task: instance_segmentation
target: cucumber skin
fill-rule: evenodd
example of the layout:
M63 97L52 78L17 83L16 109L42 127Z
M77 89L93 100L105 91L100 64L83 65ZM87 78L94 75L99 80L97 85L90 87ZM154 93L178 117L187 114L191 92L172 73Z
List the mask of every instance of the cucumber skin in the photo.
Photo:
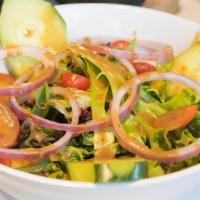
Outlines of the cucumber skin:
M100 162L99 163L94 161L95 162L70 162L66 163L66 167L68 172L69 178L69 180L74 181L84 182L103 183L124 182L130 182L149 177L148 176L148 166L147 161L143 160L137 161L129 159L127 160L115 160ZM123 174L121 169L123 168L124 172ZM116 171L119 170L119 173Z

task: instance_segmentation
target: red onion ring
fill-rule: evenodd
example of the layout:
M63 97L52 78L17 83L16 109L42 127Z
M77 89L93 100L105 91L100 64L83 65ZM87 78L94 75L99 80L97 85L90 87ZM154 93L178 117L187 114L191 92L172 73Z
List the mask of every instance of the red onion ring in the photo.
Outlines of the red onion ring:
M73 124L78 124L79 120L79 115L80 117L81 112L80 108L76 101L72 92L71 91L71 90L61 87L52 87L51 90L52 93L58 95L59 95L65 98L65 99L69 99L70 104L73 109L73 113L77 118L75 119L77 120L72 123ZM73 98L71 97L72 95L73 97Z
M151 81L160 80L172 80L183 84L193 89L200 94L200 85L196 82L181 75L170 72L163 73L155 72L147 73L139 76L127 82L125 85L120 88L114 97L111 109L111 113L112 121L114 129L114 133L119 142L122 147L135 154L147 159L156 160L165 163L173 163L182 161L189 158L194 157L200 154L200 138L195 142L185 147L173 150L165 151L150 149L144 144L136 139L133 138L126 134L121 124L119 114L121 100L126 93L131 89L135 91L138 86L143 83ZM134 103L131 105L134 106Z
M118 51L120 50L110 49L110 53L113 54L111 55L118 59L123 66L127 68L127 69L130 73L132 76L133 77L137 76L137 74L136 69L135 69L133 64L129 61L129 56L127 57L123 55L125 53L121 52L123 53L121 54L120 55Z
M123 59L134 60L143 60L156 61L160 63L161 64L165 63L169 61L173 58L173 48L169 45L157 42L150 41L138 40L137 43L135 51L125 50L112 49L106 46L96 45L89 44L85 45L85 43L83 46L97 52L98 53L103 53L114 56L120 60Z
M55 153L58 151L68 143L71 138L73 134L70 132L66 132L63 137L59 139L59 140L52 144L51 145L36 149L31 148L23 149L6 149L0 148L0 158L14 159L25 160L32 160L41 159L41 158L50 156L50 155ZM77 124L79 119L79 113L77 112L79 109L79 107L71 92L68 91L65 95L66 96L64 97L69 99L69 102L72 108L72 124Z
M113 56L118 59L123 66L127 68L127 69L130 73L132 76L133 77L137 76L137 73L134 67L129 60L133 56L131 51L131 53L129 53L129 51L122 50L118 50L109 48L106 46L92 45L88 45L84 44L83 46L98 53L106 53L104 54Z
M69 53L71 52L65 51L59 54L55 55L56 62L60 62L59 61L64 59L71 54Z
M136 51L135 49L136 53L134 59L135 60L144 60L157 61L161 64L163 64L171 60L172 60L173 56L173 48L169 45L158 42L150 41L140 40L137 42Z
M111 54L109 50L111 49L107 46L100 45L88 44L81 44L82 46L86 48L96 52L99 53L104 53L108 55L112 55Z
M123 66L127 68L127 69L133 77L137 76L137 73L135 67L134 69L134 64L131 63L130 60L134 61L137 60L158 61L161 64L165 63L173 58L173 50L171 46L157 42L148 41L144 41L140 40L142 41L137 41L136 51L113 49L106 46L88 44L84 44L83 46L92 50L98 53L104 53L108 55L111 55L118 59Z
M137 43L135 51L126 50L110 49L110 53L114 56L115 55L119 57L128 59L137 60L143 60L156 61L160 63L161 64L165 63L169 61L173 58L173 48L169 45L157 42L140 40L136 42Z
M28 111L23 109L18 103L16 99L17 98L13 96L11 97L10 98L11 108L14 113L22 120L28 118L35 122L36 123L44 127L58 130L63 131L68 131L72 132L77 135L82 133L84 132L93 131L106 128L107 127L111 125L111 117L110 115L107 117L97 121L91 121L87 123L83 124L63 124L52 121L45 119L33 114ZM130 111L132 107L132 105L136 100L138 94L138 90L137 88L136 93L131 94L121 108L119 113L120 117L123 117L127 115Z
M22 83L18 85L19 81L17 81L15 85L10 86L0 87L0 96L4 96L21 95L29 92L37 88L42 85L45 81L49 81L52 77L54 75L55 69L55 59L53 55L49 53L46 49L39 48L37 47L27 46L23 46L0 49L0 58L4 59L8 56L14 56L21 55L21 54L33 57L41 61L44 65L44 71L40 77L39 76L37 80L32 80L34 81L26 83ZM34 70L38 69L36 68L33 69L23 76L24 77L19 79L27 81L34 73Z

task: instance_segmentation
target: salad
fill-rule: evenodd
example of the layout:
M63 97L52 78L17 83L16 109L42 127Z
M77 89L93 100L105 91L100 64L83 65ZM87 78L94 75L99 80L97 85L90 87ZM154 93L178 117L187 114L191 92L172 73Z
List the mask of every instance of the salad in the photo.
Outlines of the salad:
M4 0L0 18L0 38L1 42L0 57L4 60L9 74L0 73L0 164L20 170L38 175L65 180L102 183L129 181L160 176L178 171L194 165L200 163L200 137L199 133L200 125L200 89L199 61L200 43L196 42L178 56L173 56L173 48L169 45L153 41L138 40L135 33L130 39L100 37L96 38L90 38L86 37L74 43L68 42L66 36L66 27L62 18L48 1L40 0ZM56 34L51 34L53 29Z

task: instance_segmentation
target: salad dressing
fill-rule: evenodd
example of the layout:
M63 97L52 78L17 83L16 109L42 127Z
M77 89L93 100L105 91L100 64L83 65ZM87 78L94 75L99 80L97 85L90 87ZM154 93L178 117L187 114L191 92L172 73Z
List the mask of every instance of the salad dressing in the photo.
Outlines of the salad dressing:
M103 147L97 151L95 155L95 159L99 160L100 158L101 160L114 159L115 157L115 152L113 148L114 147L108 146L104 147Z
M10 61L9 72L17 78L16 82L0 87L0 95L10 95L10 105L0 104L0 164L2 159L22 159L22 165L11 166L20 170L53 178L92 182L103 183L125 181L131 181L165 174L169 171L173 172L177 162L184 162L184 168L200 162L200 137L199 133L200 125L199 103L200 85L192 80L199 82L200 42L196 44L175 58L173 56L173 48L167 44L149 41L139 41L135 44L135 36L133 41L125 39L112 40L108 41L107 46L98 42L92 46L91 40L86 38L83 45L77 44L67 44L65 23L54 7L48 1L22 0L5 0L2 8L0 24L1 25L0 36L2 46L7 46L7 48L2 48L1 58L19 55L18 59ZM169 89L168 81L180 82L187 86L177 93L176 87L172 87L173 92L168 95ZM42 67L28 58L28 63L32 65L27 70L22 63L27 55L42 63ZM152 87L151 81L165 81L164 87ZM23 124L28 117L35 123L36 127L27 127ZM24 96L32 91L32 97L23 101L17 96ZM34 160L39 159L34 163L23 165L23 160ZM170 164L169 169L162 167L165 163ZM147 61L155 61L153 68ZM143 113L133 110L138 106ZM148 172L152 169L155 173L151 176ZM138 73L131 79L133 71ZM77 92L77 89L85 90L85 92ZM65 90L70 87L70 94ZM17 44L18 46L8 46L10 44ZM154 160L153 166L148 164ZM57 95L51 95L57 91ZM144 159L138 159L139 155Z

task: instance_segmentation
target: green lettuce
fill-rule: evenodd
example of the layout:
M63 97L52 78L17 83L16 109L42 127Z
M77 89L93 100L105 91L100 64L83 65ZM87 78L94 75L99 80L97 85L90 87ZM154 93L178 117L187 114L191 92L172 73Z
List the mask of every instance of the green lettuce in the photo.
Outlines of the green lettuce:
M161 165L154 161L148 161L148 177L150 178L164 175L165 173L164 169L161 167Z
M199 96L197 96L197 95L193 90L189 89L183 89L178 95L174 96L163 104L164 108L169 109L167 110L172 110L184 107L195 104L199 102Z
M99 120L106 117L107 114L105 108L106 101L108 93L110 86L105 76L101 74L101 71L95 66L90 62L86 59L85 62L87 67L87 71L89 75L90 79L90 85L91 101L91 105L93 120ZM103 130L95 131L93 141L94 145L94 149L98 151L100 149L112 144L114 141L114 137L110 129L105 129ZM102 137L104 138L103 143L102 142Z
M47 83L46 83L38 89L36 90L35 103L34 108L33 106L32 111L33 113L42 117L45 117L47 114L49 110L48 102L50 98L50 91Z
M105 58L97 54L92 53L90 50L83 48L77 45L72 45L67 47L69 48L69 49L74 55L79 56L83 59L89 63L89 62L95 66L101 71L101 75L104 75L109 82L110 85L112 90L112 91L114 95L119 88L125 82L126 78L126 71L120 66L116 65Z

